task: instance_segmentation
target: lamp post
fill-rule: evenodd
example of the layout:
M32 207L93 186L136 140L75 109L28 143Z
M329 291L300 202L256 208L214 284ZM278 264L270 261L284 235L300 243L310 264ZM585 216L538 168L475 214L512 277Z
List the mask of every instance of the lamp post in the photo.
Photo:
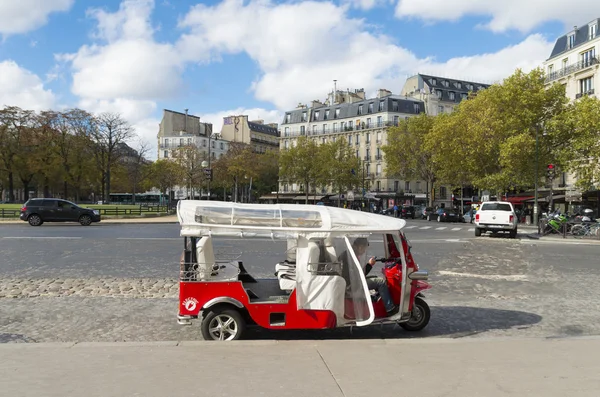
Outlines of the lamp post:
M201 166L203 167L203 171L207 179L207 183L208 193L207 200L210 200L210 194L211 196L210 189L210 182L212 179L212 170L210 167L210 163L205 160L201 162Z
M538 202L538 190L539 168L539 145L538 147L539 124L537 124L536 127L535 143L536 141L535 150L536 154L535 155L535 178L534 203L533 220L534 224L538 226L538 232L539 234Z

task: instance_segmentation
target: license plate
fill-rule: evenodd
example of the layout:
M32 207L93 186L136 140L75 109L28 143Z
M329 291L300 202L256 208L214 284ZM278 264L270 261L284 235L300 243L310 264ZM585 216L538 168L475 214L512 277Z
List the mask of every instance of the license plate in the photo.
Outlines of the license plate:
M504 226L500 225L487 225L487 227L494 228L501 228Z

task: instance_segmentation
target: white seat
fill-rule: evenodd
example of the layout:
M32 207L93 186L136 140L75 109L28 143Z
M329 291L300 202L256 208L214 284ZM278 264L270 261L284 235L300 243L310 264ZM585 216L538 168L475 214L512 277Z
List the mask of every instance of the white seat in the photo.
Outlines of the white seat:
M280 288L281 290L290 292L296 288L296 245L294 240L287 240L287 254L286 261L276 264L275 269L275 273L279 281Z
M213 267L215 264L215 259L212 242L212 237L204 236L198 240L196 247L196 254L198 265L198 280L208 280L211 276L212 271L213 273Z

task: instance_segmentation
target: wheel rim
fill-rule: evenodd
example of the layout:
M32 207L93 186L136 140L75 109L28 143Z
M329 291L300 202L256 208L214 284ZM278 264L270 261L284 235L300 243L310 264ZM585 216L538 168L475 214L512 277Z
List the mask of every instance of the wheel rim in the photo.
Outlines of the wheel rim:
M225 314L221 314L216 316L210 321L209 326L209 334L213 340L218 340L222 341L227 340L233 340L236 336L238 332L238 325L235 319L231 316Z
M29 219L30 224L35 225L39 225L41 222L41 218L39 216L35 215L33 217L32 215Z
M87 225L91 224L91 218L88 216L83 216L81 219L81 223L85 225Z
M415 327L419 326L424 319L424 314L423 310L419 305L415 304L413 307L412 314L411 312L411 317L408 322L408 323L411 327Z

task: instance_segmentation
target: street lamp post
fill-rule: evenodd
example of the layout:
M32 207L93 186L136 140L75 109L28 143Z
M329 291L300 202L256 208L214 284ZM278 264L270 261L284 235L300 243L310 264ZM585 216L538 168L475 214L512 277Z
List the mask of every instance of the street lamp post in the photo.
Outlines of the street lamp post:
M538 202L538 190L539 168L539 145L538 147L539 123L536 127L536 131L535 140L536 144L535 149L536 152L535 157L535 178L534 203L533 220L534 224L538 226L538 232L539 234Z

